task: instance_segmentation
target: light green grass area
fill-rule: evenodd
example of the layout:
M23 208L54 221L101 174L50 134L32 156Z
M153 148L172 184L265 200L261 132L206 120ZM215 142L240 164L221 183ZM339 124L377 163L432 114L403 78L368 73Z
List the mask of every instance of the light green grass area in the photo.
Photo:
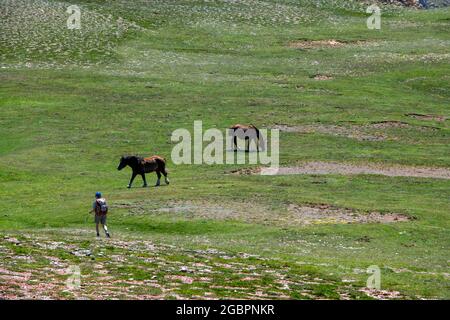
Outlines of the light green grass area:
M270 176L230 174L249 165L174 165L171 160L171 132L181 127L193 132L194 120L203 120L203 127L225 129L236 123L252 123L263 129L278 125L359 128L369 135L382 134L386 139L365 140L346 135L323 132L280 132L280 164L292 167L306 161L328 161L349 163L450 168L450 121L407 116L412 113L450 118L449 9L418 10L382 5L382 30L368 30L366 7L361 1L252 0L232 1L174 1L77 0L71 1L0 1L0 298L30 297L75 298L286 298L291 299L450 298L449 262L450 242L450 180L370 175L300 175ZM325 205L366 214L372 212L404 214L412 218L409 222L352 224L336 223L294 224L288 206ZM130 190L126 188L131 170L116 171L121 154L162 155L168 159L170 186L142 188L139 176ZM102 191L110 205L109 225L113 238L96 240L92 217L88 215L96 191ZM82 285L78 290L64 290L69 265L81 267ZM68 30L66 7L77 3L81 10L81 30ZM381 291L364 289L371 264L381 268ZM335 39L343 45L296 48L291 43ZM375 129L370 126L383 120L404 125ZM151 173L146 179L152 185L157 177ZM329 80L315 80L316 75L329 76Z

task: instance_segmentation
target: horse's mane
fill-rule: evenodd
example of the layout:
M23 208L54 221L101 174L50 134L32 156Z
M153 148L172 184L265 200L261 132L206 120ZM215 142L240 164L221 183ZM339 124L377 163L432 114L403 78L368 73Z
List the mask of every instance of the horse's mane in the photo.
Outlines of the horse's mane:
M124 158L127 159L132 159L134 158L138 160L139 161L143 159L144 158L137 155L124 155Z

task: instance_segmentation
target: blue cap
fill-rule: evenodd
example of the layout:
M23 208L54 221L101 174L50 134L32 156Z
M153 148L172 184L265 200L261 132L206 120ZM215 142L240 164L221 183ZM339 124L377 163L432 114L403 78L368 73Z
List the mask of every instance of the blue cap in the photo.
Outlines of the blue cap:
M101 198L102 195L101 192L96 192L95 197L97 198Z

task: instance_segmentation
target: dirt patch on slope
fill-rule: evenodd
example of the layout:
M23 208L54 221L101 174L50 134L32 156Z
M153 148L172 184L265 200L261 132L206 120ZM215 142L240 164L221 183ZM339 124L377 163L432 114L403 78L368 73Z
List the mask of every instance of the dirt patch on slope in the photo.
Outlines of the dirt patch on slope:
M249 174L276 175L293 175L297 174L316 175L336 174L341 175L359 175L363 174L368 175L381 175L395 177L435 178L436 179L450 179L450 169L446 168L419 167L411 166L387 166L375 164L354 164L348 163L326 162L317 161L313 162L306 162L299 166L291 167L281 167L277 169L269 168L253 168L250 170L247 168L233 171L232 174L240 174L244 175Z
M156 214L167 213L175 215L179 215L185 218L192 218L222 220L231 220L277 226L301 226L313 224L381 223L387 223L407 221L412 219L406 215L395 213L367 212L355 210L355 209L337 207L326 204L306 204L302 205L292 204L280 205L277 209L271 208L255 200L247 203L237 202L218 202L194 200L196 201L183 201L169 202L164 206L157 209L146 211L146 214Z
M352 209L335 207L328 205L305 205L301 206L294 204L289 204L288 209L293 215L293 221L299 220L303 224L337 223L387 223L407 221L411 220L411 218L405 215L396 213L388 213L384 214L379 212L362 213Z
M390 121L389 120L385 121L373 122L368 125L369 126L373 128L381 129L398 128L407 128L411 126L408 123L399 121Z
M404 115L420 120L430 121L434 121L443 122L447 120L447 117L439 115L425 114L411 113L409 113Z
M336 49L353 46L375 46L379 44L375 41L367 40L345 40L329 39L315 40L301 39L299 40L292 41L287 44L287 48L302 50L325 49Z
M373 122L367 125L367 127L371 128L380 129L389 129L404 128L408 129L413 128L422 131L434 131L439 130L439 128L427 126L415 126L405 122L388 120L387 121L383 121Z
M361 125L343 124L345 125L323 124L318 123L314 124L294 125L277 124L271 127L271 129L277 129L283 132L289 132L309 134L310 133L317 133L336 136L344 137L361 141L369 141L400 140L400 139L405 140L405 137L398 137L398 132L394 131L399 129L410 130L416 130L422 132L434 132L440 129L439 128L428 126L418 126L399 121L379 121Z
M249 223L270 224L274 223L280 225L286 225L287 223L285 217L278 215L274 215L274 212L268 208L266 206L255 201L251 204L239 202L223 202L195 200L189 201L173 201L162 207L152 210L151 213L156 214L166 213L179 215L185 218L210 219L221 220L235 220Z
M227 174L228 173L236 175L249 175L260 174L262 170L262 168L260 167L255 167L253 168L243 168L232 170L228 172L224 172Z
M332 77L327 75L317 74L312 77L315 80L322 81L331 80L334 78Z
M339 48L343 47L347 44L346 43L333 39L330 39L326 40L302 40L290 42L288 45L288 47L296 49L306 49L327 48Z
M431 178L450 179L450 169L444 168L415 167L401 166L393 166L389 167L378 165L369 164L363 165L357 165L341 163L323 162L310 162L298 167L292 167L280 168L279 174L340 174L344 175L363 174L370 174L377 175L410 177Z

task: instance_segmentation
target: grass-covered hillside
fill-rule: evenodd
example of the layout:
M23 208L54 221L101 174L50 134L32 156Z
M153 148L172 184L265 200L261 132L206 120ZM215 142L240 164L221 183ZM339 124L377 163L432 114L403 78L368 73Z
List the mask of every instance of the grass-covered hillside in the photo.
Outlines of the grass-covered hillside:
M0 0L0 299L31 298L149 299L196 298L365 299L450 298L449 262L450 256L450 51L450 10L446 5L428 10L381 3L381 29L368 30L366 9L373 1L239 0L75 0L68 2L40 0ZM258 175L258 165L175 165L171 159L171 133L180 127L193 131L194 120L203 120L203 127L224 130L237 122L280 131L280 175ZM116 170L123 154L160 155L167 158L171 185L143 188L140 176L128 190L130 169ZM108 223L112 239L96 238L93 217L89 213L95 192L102 191L109 204ZM381 289L366 288L368 266L381 268ZM68 6L79 6L81 29L67 29ZM81 288L68 288L65 283L74 267L81 270ZM157 176L148 173L147 180L153 186Z

